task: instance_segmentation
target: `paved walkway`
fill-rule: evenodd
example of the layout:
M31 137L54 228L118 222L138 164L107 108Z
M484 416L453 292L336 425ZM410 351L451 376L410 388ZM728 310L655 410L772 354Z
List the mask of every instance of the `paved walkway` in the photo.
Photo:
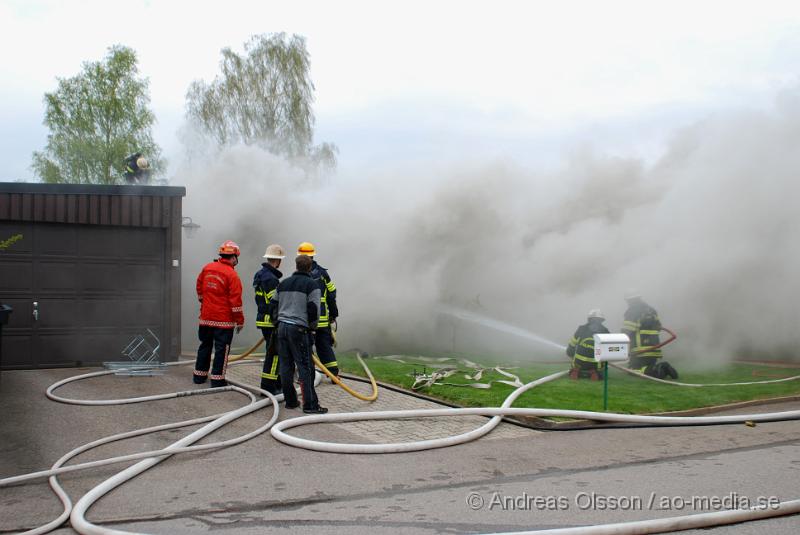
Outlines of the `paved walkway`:
M356 455L323 453L291 447L275 440L267 433L231 448L174 456L110 493L91 508L88 517L104 527L142 533L186 535L201 533L252 535L295 533L369 535L509 532L526 529L560 528L698 513L707 508L650 508L650 498L755 496L775 497L783 501L797 499L800 446L800 421L787 421L755 425L704 426L697 428L595 429L572 432L536 432L507 425L481 439L452 448L382 455ZM148 403L110 406L79 406L56 403L43 396L48 385L71 375L94 370L50 369L2 373L0 396L5 418L0 419L0 478L46 468L67 451L86 442L114 433L233 410L246 402L240 394L186 396ZM60 394L80 399L137 397L194 388L189 367L172 368L160 377L101 376L65 386ZM17 532L43 525L62 511L45 480L0 489L0 533ZM295 434L335 442L359 442L392 439L385 422L370 422L364 430L349 424L305 426ZM436 405L383 390L373 405L353 399L329 383L320 387L321 398L333 410L395 408L410 401L415 407ZM110 444L79 457L80 461L166 447L192 430L175 429ZM62 475L60 480L74 501L125 466L111 466ZM795 516L725 527L700 533L797 534L800 516ZM211 438L221 440L242 435L263 424L272 412L268 407L221 428ZM586 504L585 499L596 496L601 499L642 498L644 507L608 507L609 501ZM259 376L258 363L232 367L232 375L255 385ZM486 421L480 417L465 417L457 430L450 421L438 423L437 432L460 432ZM417 422L405 422L400 440L412 440ZM770 411L800 409L800 401L766 407ZM300 411L281 411L281 417L297 417ZM64 526L53 535L75 534ZM352 385L365 392L366 384Z
M460 434L470 431L486 423L488 418L477 416L465 416L460 418L444 417L407 420L373 421L366 421L338 424L332 424L358 436L366 442L382 443L389 442L408 442L439 438ZM373 402L360 401L326 379L318 386L317 391L321 404L334 413L397 410L410 410L443 408L443 406L423 399L385 389L379 389L378 399ZM229 378L256 386L260 384L261 361L247 361L229 368L227 374ZM500 423L484 440L527 437L539 432L507 423ZM347 385L355 390L366 394L370 393L370 385L352 381Z

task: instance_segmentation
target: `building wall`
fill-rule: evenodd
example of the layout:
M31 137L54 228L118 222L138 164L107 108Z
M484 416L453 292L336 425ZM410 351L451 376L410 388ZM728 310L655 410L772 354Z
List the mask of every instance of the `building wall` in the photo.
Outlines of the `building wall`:
M2 367L10 368L84 365L123 359L119 353L126 341L149 328L157 332L161 342L160 356L167 360L177 359L180 349L180 298L181 206L185 188L146 186L112 186L0 183L0 240L19 233L24 238L0 254L0 301L15 307L10 322L3 330ZM37 303L39 319L34 318L33 303Z

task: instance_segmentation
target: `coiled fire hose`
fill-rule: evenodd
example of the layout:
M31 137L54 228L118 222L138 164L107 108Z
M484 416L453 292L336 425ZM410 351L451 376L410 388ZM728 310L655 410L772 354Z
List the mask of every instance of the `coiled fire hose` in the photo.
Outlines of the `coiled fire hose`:
M267 398L259 401L245 386L232 381L233 386L210 389L200 389L134 398L106 400L80 400L62 397L55 394L55 390L71 382L115 373L121 370L109 370L74 376L55 383L47 389L46 396L57 402L80 405L111 405L136 403L198 395L211 395L234 391L249 396L249 404L239 409L225 413L125 432L94 441L74 449L57 460L52 469L8 478L0 479L0 487L38 478L49 477L49 485L62 503L64 510L58 518L42 526L25 532L29 535L36 535L46 533L62 525L71 514L75 515L71 500L58 482L57 475L61 473L139 459L146 459L124 471L131 475L115 482L97 494L88 504L82 499L84 505L83 512L95 501L121 483L174 454L228 447L246 441L268 430L278 418L278 398L258 389L250 389L266 394ZM203 427L166 448L67 466L62 466L73 457L104 444L150 433L194 425L205 423ZM231 440L193 446L191 444L229 422L265 407L271 403L274 409L272 417L264 425L253 431ZM73 527L80 533L110 533L102 528L98 532L92 528L78 529L85 523L80 512L72 521ZM165 364L171 366L191 364L192 360ZM111 478L91 491L96 491L115 478Z
M499 408L483 408L364 412L305 416L288 420L272 426L277 417L277 398L260 390L269 398L259 402L250 394L251 404L231 413L124 433L85 445L64 456L56 463L55 470L0 480L0 486L33 478L50 476L50 483L64 505L73 527L81 534L120 535L129 533L92 524L84 518L88 508L105 494L172 454L226 446L246 440L270 428L273 437L287 444L308 449L341 453L386 453L424 450L460 444L483 436L499 424L501 417L507 415L551 416L622 422L647 423L661 425L700 425L729 423L782 421L800 419L800 410L746 415L693 417L664 417L549 409L515 408L509 407L522 393L537 386L564 376L568 371L562 371L529 383L513 391ZM369 420L418 417L472 415L492 416L491 420L475 430L455 436L408 443L382 444L340 444L309 440L287 435L284 430L303 425ZM101 444L153 431L189 425L214 418L216 420L167 448L80 465L86 467L144 457L148 458L103 482L80 499L69 516L70 500L55 478L59 466L75 455ZM614 535L651 533L705 527L800 513L800 499L780 503L777 507L745 510L731 510L659 519L551 530L516 532L521 533L544 533L564 535ZM255 410L271 402L275 410L272 418L263 426L247 435L229 441L192 447L188 445L232 419ZM152 400L237 390L237 386L208 390L199 390L120 400L98 400L84 401L61 398L53 394L54 389L75 380L107 374L114 371L104 371L74 377L54 384L48 390L48 397L60 402L85 404L135 403ZM63 513L59 519L27 533L45 533L59 526L66 517ZM190 360L169 365L190 364ZM64 467L64 471L76 469L77 467Z
M270 432L274 438L288 445L316 451L339 453L373 454L410 452L452 446L474 440L488 433L499 424L502 417L510 415L542 416L576 418L615 422L643 423L667 426L678 426L782 421L800 419L800 410L769 413L723 416L687 417L648 416L552 409L514 408L509 407L522 393L537 386L564 376L569 372L562 371L529 383L513 391L499 408L471 408L362 412L338 414L310 415L283 421L272 427ZM458 435L437 439L403 443L367 444L332 443L296 437L286 434L286 430L304 425L337 423L358 421L466 415L492 416L491 420L477 429ZM755 508L747 510L731 510L648 520L547 530L510 532L506 535L538 534L557 535L630 535L673 531L722 525L800 513L800 499L780 502L776 507Z

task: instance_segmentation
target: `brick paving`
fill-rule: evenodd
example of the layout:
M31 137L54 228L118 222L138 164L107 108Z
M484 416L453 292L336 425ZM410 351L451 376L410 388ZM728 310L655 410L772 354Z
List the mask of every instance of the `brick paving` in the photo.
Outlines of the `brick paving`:
M340 426L348 432L358 435L363 441L376 443L393 442L408 442L446 437L470 431L486 423L489 419L479 416L464 416L462 417L440 417L377 421L363 421L331 425ZM322 405L328 408L332 413L443 408L443 406L427 400L385 389L379 389L378 399L373 402L360 401L326 379L316 389ZM228 368L227 375L230 379L257 386L260 382L261 361L248 361ZM481 440L502 439L528 437L539 432L502 422ZM365 395L370 393L370 385L352 381L347 385Z

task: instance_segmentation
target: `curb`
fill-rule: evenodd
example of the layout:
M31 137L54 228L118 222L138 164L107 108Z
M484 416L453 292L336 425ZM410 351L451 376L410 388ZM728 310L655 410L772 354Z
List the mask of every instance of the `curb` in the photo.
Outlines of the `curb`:
M628 424L608 424L593 420L554 421L543 418L531 416L511 416L502 418L503 422L535 430L544 431L592 429L600 429L618 427L632 427ZM800 401L800 394L782 397L743 401L726 404L679 411L673 411L644 414L650 416L700 416L723 411L754 406L775 404L787 402ZM376 381L378 386L385 389L452 408L465 408L462 406L394 385ZM342 373L341 375L347 379L365 383L370 383L367 379L356 375Z

